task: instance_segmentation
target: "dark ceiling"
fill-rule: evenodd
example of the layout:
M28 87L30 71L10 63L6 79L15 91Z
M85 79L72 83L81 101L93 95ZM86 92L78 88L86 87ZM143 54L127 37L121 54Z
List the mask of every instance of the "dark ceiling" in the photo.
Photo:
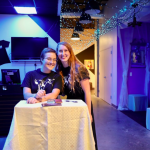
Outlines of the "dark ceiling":
M13 7L15 6L30 7L36 7L37 13L39 15L57 15L59 11L59 7L58 4L60 4L59 1L62 2L59 0L0 0L0 14L17 14L17 13Z
M81 14L82 9L84 9L89 1L90 0L0 0L0 14L17 14L17 13L14 8L14 6L31 7L36 7L37 13L37 15L45 15L60 16L60 13L64 14L69 13L79 13ZM79 19L79 16L76 15L76 16L69 19L69 21L68 23L68 19L65 18L69 18L64 16L63 17L62 24L61 28L66 28L66 21L68 26L69 23L69 27L69 28L73 28L76 24L76 23ZM96 1L99 6L99 9L102 11L98 14L103 14L103 11L105 6L108 1L109 0L96 0ZM95 24L94 20L92 24L87 25L83 25L83 28L94 28ZM91 19L93 20L95 19Z
M61 15L58 13L62 11L62 13L67 12L81 12L84 7L85 9L85 7L89 0L0 0L0 14L17 14L17 13L14 8L14 6L31 7L36 7L37 13L39 15ZM101 13L103 13L103 9L104 7L108 1L109 0L96 0L97 4L98 4L101 11Z
M81 12L86 6L86 4L90 1L88 0L0 0L0 14L17 14L17 13L13 7L16 6L36 7L37 13L37 15L45 15L60 16L61 13L61 19L62 25L61 23L61 28L65 28L68 26L70 27L68 28L73 28L76 24L77 21L79 21L79 18L81 14ZM115 5L124 1L120 0L93 0L96 1L98 6L101 11L99 14L95 14L98 16L91 16L92 20L92 23L87 25L83 25L82 24L83 28L87 28L91 29L95 27L96 18L97 19L105 20L104 16L107 7L107 11L109 11L110 10L110 14L113 15L113 9L110 8L109 10L108 9L107 3L109 2L110 6L112 5L116 6ZM149 17L149 16L148 14L146 19L147 21ZM146 16L145 10L145 8L143 12ZM108 16L107 20L109 18ZM129 1L131 0L127 0Z
M85 9L87 3L89 3L89 0L62 0L62 10L61 8L62 12L62 13L67 12L80 12L84 9ZM99 9L102 11L99 13L103 13L104 6L107 4L108 0L94 0L97 4L99 7Z

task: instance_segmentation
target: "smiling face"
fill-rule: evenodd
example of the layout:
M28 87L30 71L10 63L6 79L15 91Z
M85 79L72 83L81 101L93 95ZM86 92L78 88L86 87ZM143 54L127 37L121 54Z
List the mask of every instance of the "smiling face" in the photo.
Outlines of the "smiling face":
M63 45L59 45L58 48L58 57L62 63L63 64L68 64L68 61L70 57L70 53L67 47Z
M56 56L56 54L52 52L47 52L49 53L45 53L44 58L42 60L42 72L46 73L50 73L53 68L55 67L57 59Z

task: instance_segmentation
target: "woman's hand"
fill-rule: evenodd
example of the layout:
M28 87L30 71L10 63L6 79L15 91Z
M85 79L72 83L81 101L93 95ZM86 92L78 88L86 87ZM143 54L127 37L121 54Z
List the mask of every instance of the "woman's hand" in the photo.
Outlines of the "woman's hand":
M30 104L34 104L39 102L36 98L32 97L31 97L27 99L27 103Z
M35 96L36 99L39 99L46 95L46 91L44 90L39 90Z

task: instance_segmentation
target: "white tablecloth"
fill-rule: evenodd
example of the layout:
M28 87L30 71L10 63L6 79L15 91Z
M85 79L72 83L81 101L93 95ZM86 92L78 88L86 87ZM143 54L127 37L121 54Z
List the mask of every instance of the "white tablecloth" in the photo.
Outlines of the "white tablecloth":
M71 102L67 102L63 100L62 106L55 106L41 107L41 103L33 104L27 104L25 100L21 100L15 107L13 117L9 133L4 146L4 150L95 150L95 145L91 126L90 119L87 106L83 101L79 100L78 99L78 103Z
M148 106L148 97L146 95L138 94L129 94L128 97L128 108L133 111L146 111L146 110Z
M150 129L150 108L147 108L146 115L146 127L149 131Z

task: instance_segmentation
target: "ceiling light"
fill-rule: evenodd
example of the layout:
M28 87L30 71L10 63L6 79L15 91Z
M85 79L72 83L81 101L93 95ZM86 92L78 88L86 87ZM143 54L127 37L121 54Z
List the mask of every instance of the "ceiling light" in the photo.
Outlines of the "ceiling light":
M83 32L84 30L79 22L76 22L76 26L74 28L74 32Z
M18 7L14 6L14 7L17 12L17 13L24 14L37 14L35 7Z
M79 34L77 33L73 33L71 39L72 40L80 40Z
M92 0L90 0L89 3L86 4L85 13L86 13L91 15L100 13L100 9L98 3L96 1Z
M83 10L80 17L79 23L86 24L93 22L91 21L91 17L88 13L87 15Z

